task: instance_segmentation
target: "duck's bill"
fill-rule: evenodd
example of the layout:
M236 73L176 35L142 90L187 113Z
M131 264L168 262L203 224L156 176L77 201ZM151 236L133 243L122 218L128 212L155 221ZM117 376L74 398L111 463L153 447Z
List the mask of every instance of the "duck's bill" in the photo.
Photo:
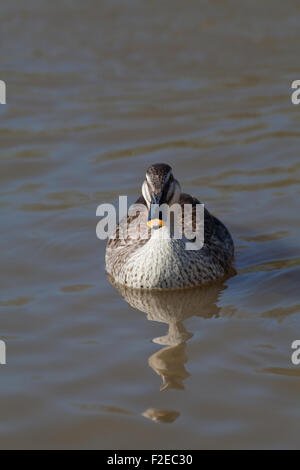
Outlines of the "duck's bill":
M164 203L164 198L165 200L164 193L162 192L158 194L152 193L151 198L151 202L149 210L147 226L151 228L161 228L164 224L163 219L162 212L160 209L160 205Z
M152 219L149 219L147 223L148 227L152 228L157 229L162 227L164 223L163 224L163 220L156 218Z

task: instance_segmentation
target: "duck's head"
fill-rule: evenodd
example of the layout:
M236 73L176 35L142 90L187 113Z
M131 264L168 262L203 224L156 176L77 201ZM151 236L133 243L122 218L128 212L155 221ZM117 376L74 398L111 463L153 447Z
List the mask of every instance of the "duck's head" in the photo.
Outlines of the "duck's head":
M179 202L181 191L180 183L173 177L172 169L168 164L158 163L150 166L147 170L145 179L142 186L142 193L149 209L148 222L148 226L152 228L160 228L163 224L163 219L162 212L157 210L158 205L168 204L170 206L175 203Z

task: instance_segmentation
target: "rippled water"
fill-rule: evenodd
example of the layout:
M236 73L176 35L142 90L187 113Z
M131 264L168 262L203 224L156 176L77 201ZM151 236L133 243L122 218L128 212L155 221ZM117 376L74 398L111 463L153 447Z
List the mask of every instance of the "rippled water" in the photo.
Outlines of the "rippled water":
M290 103L290 83L299 77L298 54L300 9L298 1L163 1L18 1L1 3L1 79L7 83L7 105L0 105L0 173L1 261L0 338L7 343L7 365L0 365L0 444L2 448L282 448L299 447L299 416L300 368L291 363L291 341L300 338L299 160L300 108ZM104 258L105 244L95 237L97 204L115 201L120 193L136 199L147 165L158 160L171 164L184 189L204 201L208 209L221 218L233 234L236 247L236 275L211 287L173 294L143 294L116 290L105 276Z

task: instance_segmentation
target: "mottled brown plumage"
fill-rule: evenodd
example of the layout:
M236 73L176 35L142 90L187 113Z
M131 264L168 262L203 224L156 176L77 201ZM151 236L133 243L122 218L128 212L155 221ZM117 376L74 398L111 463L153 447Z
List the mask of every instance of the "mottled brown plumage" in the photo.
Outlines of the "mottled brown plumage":
M162 200L170 204L177 203L182 207L186 204L192 204L192 218L187 220L181 219L183 230L187 228L192 229L197 235L201 228L196 225L196 207L200 202L189 194L181 193L179 183L174 179L170 166L163 164L157 164L152 166L147 170L146 179L143 184L143 195L138 198L132 209L110 237L107 245L106 256L107 271L118 283L138 288L167 288L188 287L223 277L228 272L233 260L233 243L230 234L224 225L205 208L204 213L204 243L202 248L197 250L186 250L183 240L176 240L171 236L166 240L159 240L159 232L163 232L166 228L160 228L157 233L147 226L151 198L159 194ZM127 234L123 236L125 221L127 225Z

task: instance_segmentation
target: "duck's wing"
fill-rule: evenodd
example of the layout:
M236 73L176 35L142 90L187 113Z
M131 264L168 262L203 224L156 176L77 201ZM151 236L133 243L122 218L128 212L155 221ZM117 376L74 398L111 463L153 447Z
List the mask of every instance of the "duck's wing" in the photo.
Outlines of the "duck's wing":
M122 219L110 236L107 244L107 248L131 247L134 246L138 248L144 245L150 238L151 229L147 226L148 214L147 204L141 195L131 207L127 214L127 216Z
M196 213L196 209L197 205L202 203L198 199L186 193L182 193L180 199L180 203L182 207L186 204L192 204L192 219L185 222L183 216L183 224L182 228L184 229L184 226L189 232L193 231L194 233L197 229ZM212 236L214 232L215 225L214 218L204 206L204 243L208 243Z
M213 215L204 207L204 246L209 245L210 249L217 246L218 253L222 253L225 262L229 265L231 264L234 254L234 246L232 238L227 228L218 218ZM195 232L196 222L196 208L197 204L201 204L199 200L187 194L182 194L182 197L180 201L181 204L185 204L190 203L193 207L192 216L193 232Z

